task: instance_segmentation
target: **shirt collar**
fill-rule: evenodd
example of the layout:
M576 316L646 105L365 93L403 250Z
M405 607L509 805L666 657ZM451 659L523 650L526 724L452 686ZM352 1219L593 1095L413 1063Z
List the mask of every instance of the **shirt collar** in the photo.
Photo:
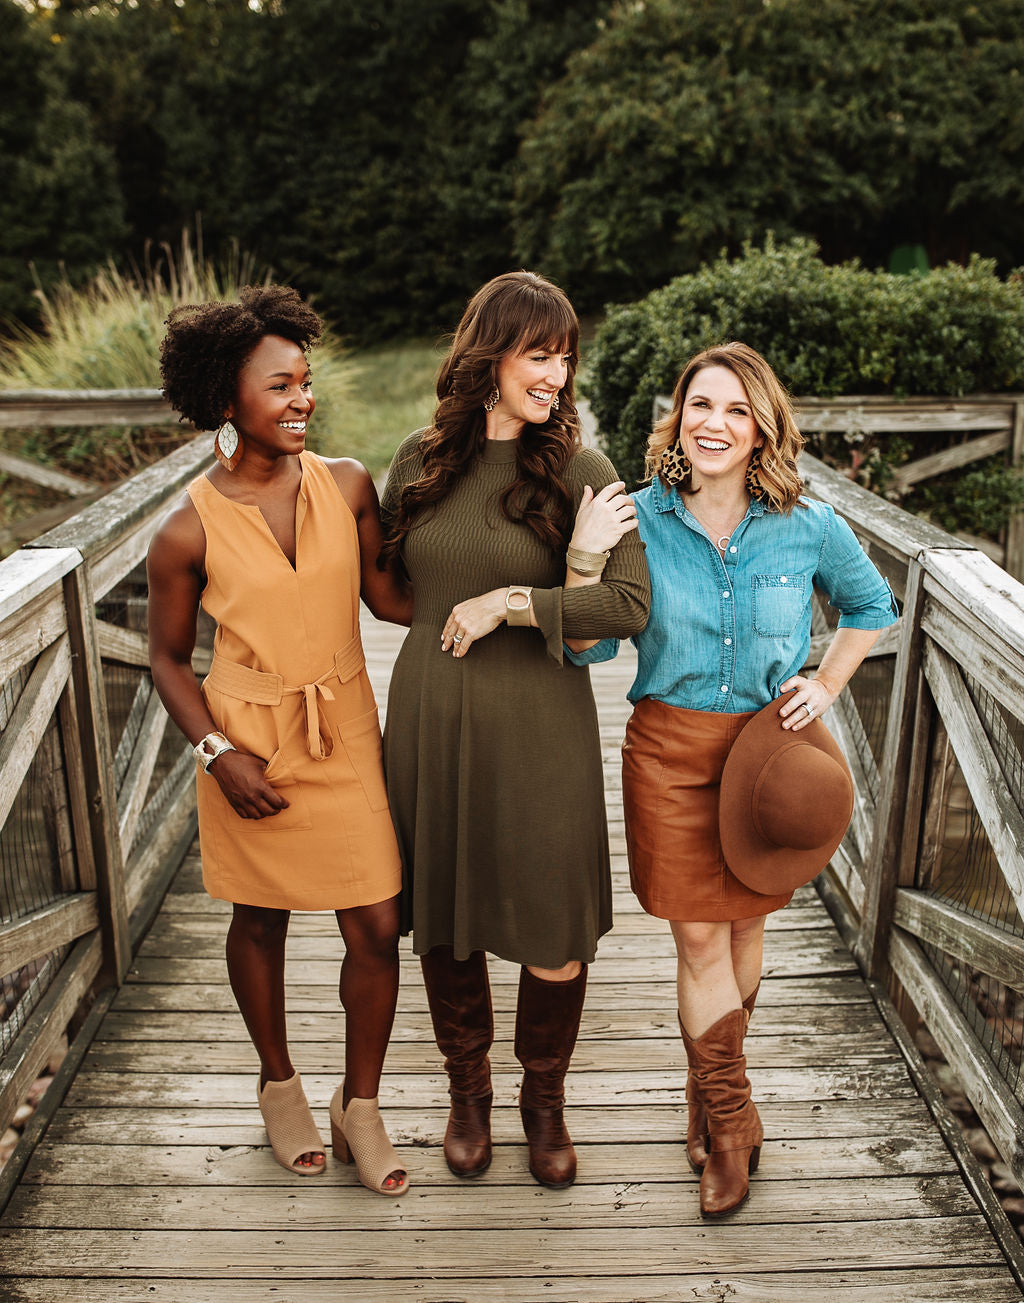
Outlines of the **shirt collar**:
M681 517L686 509L677 485L665 485L660 476L655 475L652 481L652 503L655 513L662 513L674 511ZM765 502L751 499L747 515L755 517L763 515L768 508Z

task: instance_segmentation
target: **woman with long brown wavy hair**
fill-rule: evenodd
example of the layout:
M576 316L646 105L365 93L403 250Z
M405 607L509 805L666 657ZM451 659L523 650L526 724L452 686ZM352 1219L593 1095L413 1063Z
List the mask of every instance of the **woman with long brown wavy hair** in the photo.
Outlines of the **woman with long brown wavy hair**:
M488 282L470 301L438 377L435 422L407 439L395 454L381 506L392 559L412 580L416 612L392 676L384 739L389 796L403 860L403 921L421 961L437 1042L446 1060L452 1105L443 1148L450 1169L459 1176L479 1176L491 1161L490 1112L492 1097L488 1052L494 1035L486 953L521 964L514 1049L524 1071L520 1107L534 1177L545 1186L564 1187L575 1179L576 1155L563 1121L564 1081L578 1031L589 963L611 922L611 893L599 732L588 672L563 661L563 637L629 636L644 627L650 587L632 503L605 456L582 446L573 390L579 325L565 294L537 275L515 271Z

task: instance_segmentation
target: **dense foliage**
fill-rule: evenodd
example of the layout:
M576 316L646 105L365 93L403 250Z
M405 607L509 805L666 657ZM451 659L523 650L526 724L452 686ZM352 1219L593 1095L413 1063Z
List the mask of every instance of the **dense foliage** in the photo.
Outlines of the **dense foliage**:
M770 239L762 249L748 246L737 260L723 256L692 274L681 276L639 302L611 308L588 357L588 394L609 454L624 478L633 483L643 476L643 449L651 428L654 397L671 392L688 357L711 344L739 338L766 355L791 393L821 396L844 394L946 395L1024 390L1024 276L1000 280L992 263L973 258L967 268L951 264L922 277L871 272L854 261L830 266L821 261L813 243L802 239L779 245ZM889 469L911 453L905 442L883 441L867 447L861 439L857 459L863 478L884 491ZM987 487L986 521L1014 486ZM842 460L842 450L820 446L834 460ZM978 498L979 486L973 483L964 493Z
M308 293L342 332L362 338L452 326L468 293L489 275L525 263L556 277L584 311L637 295L764 231L814 236L830 262L853 256L884 266L895 244L923 243L935 263L981 253L1006 269L1024 260L1024 37L1018 0L651 0L394 0L374 6L355 0L0 0L0 65L5 91L0 111L0 317L26 314L32 258L44 286L64 267L74 280L109 256L140 258L146 241L172 241L200 216L211 253L233 240Z
M885 266L895 246L921 243L935 264L976 251L1010 265L1020 262L1024 241L1024 34L1019 0L803 0L645 0L620 4L597 40L575 58L525 133L517 201L519 252L557 276L584 310L642 292L730 247L774 229L781 236L812 235L831 262L854 256Z

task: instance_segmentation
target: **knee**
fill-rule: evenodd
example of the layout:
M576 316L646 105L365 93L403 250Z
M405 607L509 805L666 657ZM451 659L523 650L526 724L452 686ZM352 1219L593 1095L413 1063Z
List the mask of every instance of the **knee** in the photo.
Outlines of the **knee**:
M346 952L361 962L382 965L397 964L399 935L397 919L384 911L358 919L358 923L351 923L343 928Z
M679 963L693 972L701 972L718 964L730 955L730 934L728 929L716 924L711 925L691 924L673 925Z
M229 940L271 951L284 945L290 916L289 911L235 905L229 932Z

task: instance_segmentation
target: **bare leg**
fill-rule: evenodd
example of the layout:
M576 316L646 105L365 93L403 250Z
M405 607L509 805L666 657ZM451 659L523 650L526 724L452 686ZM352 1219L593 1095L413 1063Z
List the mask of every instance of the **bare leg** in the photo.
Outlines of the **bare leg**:
M696 1039L728 1012L740 1006L742 1002L733 966L731 922L686 922L672 921L671 926L677 950L677 991L680 1016L687 1033Z
M763 960L763 947L765 915L732 922L732 961L736 982L742 998L745 1002L756 989L761 979Z
M339 996L346 1013L344 1103L353 1097L371 1099L378 1095L381 1072L393 1024L399 983L398 932L399 928L398 897L371 905L336 911L346 950L340 973Z
M285 1010L284 971L285 945L290 917L289 911L234 904L232 921L227 934L226 953L229 980L239 1008L261 1063L260 1083L289 1080L295 1072L288 1050ZM322 1166L326 1156L318 1150L301 1155L298 1163L307 1166Z
M395 1015L399 981L398 935L399 929L398 896L376 904L336 911L346 950L339 981L339 995L346 1014L343 1107L352 1099L373 1100L377 1098L382 1070ZM386 1188L397 1188L403 1184L404 1170L396 1169L384 1181Z

